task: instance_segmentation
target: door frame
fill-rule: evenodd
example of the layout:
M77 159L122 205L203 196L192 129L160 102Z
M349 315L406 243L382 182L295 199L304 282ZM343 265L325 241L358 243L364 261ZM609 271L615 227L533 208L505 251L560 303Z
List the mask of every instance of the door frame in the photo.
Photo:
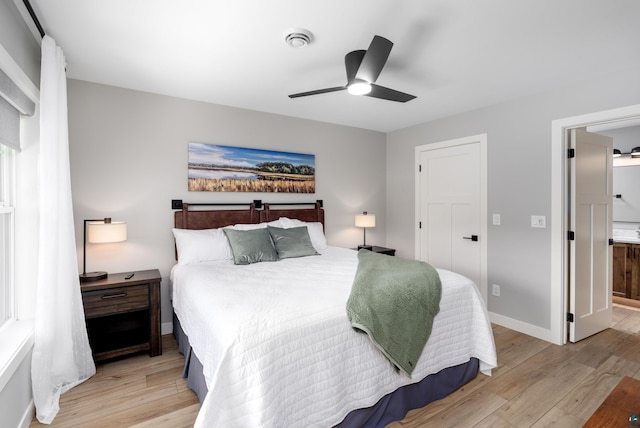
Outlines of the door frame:
M567 343L568 329L566 318L568 303L569 288L568 275L568 253L569 249L567 236L568 232L567 222L568 208L568 203L566 199L568 194L567 163L567 130L574 128L586 127L601 124L631 120L640 120L640 104L565 118L552 121L551 198L551 243L550 314L550 335L549 340L555 344L562 345Z
M420 251L420 232L419 228L421 204L419 165L420 165L420 152L427 150L435 150L476 143L480 145L480 229L479 234L481 238L479 239L480 249L480 284L477 284L482 298L486 305L488 301L487 252L488 230L487 219L487 133L447 140L418 146L415 147L415 176L414 180L415 196L415 212L414 216L415 222L414 253L414 257L417 258Z

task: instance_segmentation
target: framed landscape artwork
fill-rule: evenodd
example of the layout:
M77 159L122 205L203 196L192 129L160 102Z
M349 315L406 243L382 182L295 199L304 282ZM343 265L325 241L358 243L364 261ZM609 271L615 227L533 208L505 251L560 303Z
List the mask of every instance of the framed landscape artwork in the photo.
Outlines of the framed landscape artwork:
M194 142L188 142L188 191L234 192L272 192L295 193L315 193L315 155L256 149Z

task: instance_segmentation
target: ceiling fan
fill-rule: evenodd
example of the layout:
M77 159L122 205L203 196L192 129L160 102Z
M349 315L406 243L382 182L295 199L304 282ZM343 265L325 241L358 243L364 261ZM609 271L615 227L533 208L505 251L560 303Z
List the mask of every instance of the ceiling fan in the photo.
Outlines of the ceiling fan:
M295 98L326 93L346 90L350 93L356 95L365 95L371 97L404 103L417 97L416 96L405 93L375 84L375 83L385 64L393 46L392 42L381 36L375 35L368 49L366 50L355 50L345 55L345 65L347 77L347 85L328 88L293 94L289 95L290 98Z

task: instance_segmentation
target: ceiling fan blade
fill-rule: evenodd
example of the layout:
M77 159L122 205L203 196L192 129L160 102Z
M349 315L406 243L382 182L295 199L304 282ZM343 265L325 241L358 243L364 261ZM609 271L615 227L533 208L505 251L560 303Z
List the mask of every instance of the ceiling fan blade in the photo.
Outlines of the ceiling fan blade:
M371 85L371 91L366 96L404 103L413 99L417 97L416 96L398 91L381 86L373 84Z
M355 79L359 68L362 62L364 56L366 52L365 50L356 50L349 53L345 55L345 66L347 77L347 86L351 84Z
M346 86L338 86L340 87L335 87L323 89L316 90L305 92L293 94L289 95L290 98L295 98L314 95L333 92L339 91L347 89Z
M356 78L364 80L370 83L375 83L387 60L394 43L385 38L377 35L373 39L362 60L356 75Z

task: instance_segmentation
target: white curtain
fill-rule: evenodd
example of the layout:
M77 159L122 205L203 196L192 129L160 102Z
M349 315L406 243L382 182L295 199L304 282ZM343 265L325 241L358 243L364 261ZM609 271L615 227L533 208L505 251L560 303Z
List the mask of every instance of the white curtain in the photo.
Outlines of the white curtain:
M42 423L49 424L58 413L60 395L95 374L95 366L88 341L79 283L71 190L69 156L65 62L64 54L51 37L45 36L42 41L42 53L40 95L40 139L39 176L40 210L38 278L36 305L35 338L32 360L32 385L37 418Z

